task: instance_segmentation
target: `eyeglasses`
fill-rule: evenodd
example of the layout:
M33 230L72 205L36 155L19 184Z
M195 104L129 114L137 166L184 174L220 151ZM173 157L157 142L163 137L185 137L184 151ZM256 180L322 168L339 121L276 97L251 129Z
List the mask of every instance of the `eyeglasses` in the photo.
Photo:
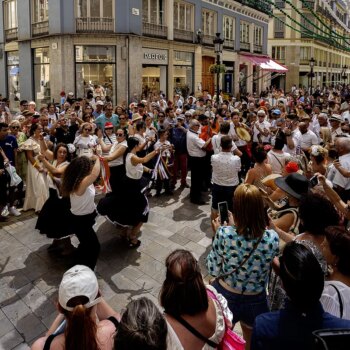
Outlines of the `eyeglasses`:
M90 131L88 132L92 131L92 129L88 129L84 128L84 131Z
M9 128L14 129L19 129L21 127L17 126L12 126Z
M121 133L117 133L116 136L119 137L123 137L125 135Z

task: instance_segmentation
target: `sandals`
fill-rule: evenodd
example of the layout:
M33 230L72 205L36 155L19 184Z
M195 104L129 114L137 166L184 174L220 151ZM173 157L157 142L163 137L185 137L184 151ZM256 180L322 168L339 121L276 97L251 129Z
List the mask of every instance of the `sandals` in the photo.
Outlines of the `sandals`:
M141 245L141 241L139 240L138 239L136 243L134 243L130 240L128 240L128 247L129 249L133 249L137 248Z

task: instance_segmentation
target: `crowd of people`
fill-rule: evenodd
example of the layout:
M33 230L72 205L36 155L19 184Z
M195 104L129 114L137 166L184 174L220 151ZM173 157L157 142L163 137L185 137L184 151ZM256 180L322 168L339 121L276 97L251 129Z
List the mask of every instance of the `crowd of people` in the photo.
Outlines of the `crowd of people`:
M0 103L2 111L0 127L0 221L32 208L38 215L36 229L54 240L48 249L63 255L73 255L76 265L64 275L59 292L59 315L46 336L34 343L32 349L214 349L219 347L231 328L240 321L244 340L238 338L236 346L247 349L308 349L312 347L314 331L329 328L350 329L350 235L349 231L350 169L350 92L345 88L318 88L310 95L307 91L293 87L289 94L277 89L269 89L260 95L248 94L237 97L211 96L207 90L197 98L192 95L186 98L176 95L171 101L161 94L127 104L114 106L108 98L82 99L69 95L60 106L50 104L37 110L35 102L21 101L19 113L13 115L5 102ZM148 220L149 197L171 196L189 187L189 201L196 206L205 205L211 196L212 247L206 259L207 270L213 278L209 286L204 284L198 263L189 251L182 250L171 253L166 260L167 273L159 297L159 304L164 310L163 315L150 300L143 298L131 302L122 316L113 311L101 297L94 272L101 246L93 227L97 215L103 215L119 228L127 248L136 249L143 243L140 238L142 225ZM71 244L70 237L75 234L80 242L77 249ZM222 204L228 209L226 218L222 218ZM105 194L96 204L96 192ZM61 220L53 220L58 212ZM77 338L85 340L78 345Z

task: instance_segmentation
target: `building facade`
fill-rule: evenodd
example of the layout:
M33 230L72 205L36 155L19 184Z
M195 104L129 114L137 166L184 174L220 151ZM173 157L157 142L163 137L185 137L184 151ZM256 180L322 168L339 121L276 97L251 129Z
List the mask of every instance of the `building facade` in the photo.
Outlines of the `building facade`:
M299 0L280 1L276 0L269 26L269 53L272 58L285 65L289 70L287 76L277 76L271 82L272 84L289 91L293 85L304 87L329 86L339 84L348 84L350 71L350 33L349 2L337 1L316 0L312 1ZM310 64L312 57L315 61L312 75Z
M73 92L79 97L84 97L88 91L111 97L115 104L155 92L162 91L171 98L176 91L185 96L192 91L199 95L204 88L213 93L216 88L214 75L209 72L209 66L215 62L213 39L216 33L221 33L221 37L225 39L222 60L228 70L221 75L220 86L226 94L236 94L241 90L258 92L264 84L264 73L251 58L255 56L267 56L268 6L253 0L111 0L5 0L0 2L0 22L4 24L0 28L0 73L5 78L0 81L0 94L9 97L14 108L20 99L32 99L39 103L58 102L60 91Z

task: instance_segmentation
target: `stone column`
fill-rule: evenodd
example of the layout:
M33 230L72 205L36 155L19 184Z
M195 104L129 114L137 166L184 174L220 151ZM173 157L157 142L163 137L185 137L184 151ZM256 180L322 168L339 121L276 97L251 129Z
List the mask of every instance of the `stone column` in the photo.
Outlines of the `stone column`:
M166 14L166 24L168 28L168 32L167 39L169 40L173 40L174 34L174 30L173 26L174 20L174 0L168 0L166 3L166 10L165 8Z

